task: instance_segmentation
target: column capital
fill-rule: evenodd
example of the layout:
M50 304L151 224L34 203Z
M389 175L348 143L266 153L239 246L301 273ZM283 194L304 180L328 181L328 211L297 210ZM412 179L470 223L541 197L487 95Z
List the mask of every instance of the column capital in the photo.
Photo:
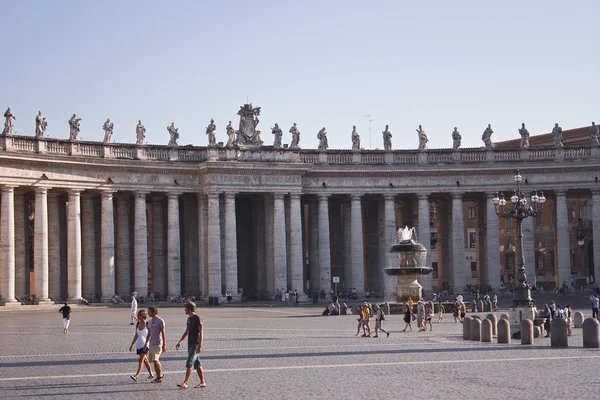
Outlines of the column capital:
M418 193L417 196L419 200L428 200L429 198L429 194ZM461 194L460 196L462 196Z
M560 196L566 196L567 194L567 190L565 189L555 189L554 191L557 197Z
M290 196L290 200L300 200L302 194L300 193L290 193L289 196Z
M136 199L141 198L146 199L147 195L151 192L147 191L136 191L134 194L134 195Z
M183 193L180 191L169 191L168 193L167 191L167 196L169 199L174 198L179 198L179 196Z
M235 196L236 196L238 192L224 192L225 199L228 200L228 199L231 200L231 199L235 200Z
M107 189L103 189L101 192L101 195L102 197L111 198L113 197L114 193L116 193L116 190Z
M35 187L34 190L35 193L38 194L36 193L44 194L48 194L48 191L52 188L42 187Z
M206 193L205 193L209 199L216 199L214 198L218 199L219 197L219 193L217 192L208 192Z
M319 201L327 201L330 196L330 194L324 193L318 193L317 196Z
M68 192L69 196L80 196L82 191L84 190L80 189L73 189L69 188L71 189L67 189L67 194Z
M593 196L595 196L600 195L600 189L591 189L591 192Z
M361 201L362 197L362 194L351 194L350 197L351 201Z
M395 201L396 197L396 195L394 194L384 194L383 196L385 201Z
M13 185L2 185L0 188L1 191L4 192L13 192L14 194L14 189L15 189L19 186Z
M273 193L273 196L274 200L279 200L279 199L283 200L285 198L285 194L281 193Z
M461 201L464 193L451 193L452 199L461 199Z

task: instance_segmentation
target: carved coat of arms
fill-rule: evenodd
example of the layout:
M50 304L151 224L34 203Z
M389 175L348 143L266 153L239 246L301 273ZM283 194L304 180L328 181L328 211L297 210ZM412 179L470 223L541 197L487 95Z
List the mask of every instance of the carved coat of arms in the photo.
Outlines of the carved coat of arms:
M262 145L263 143L260 137L260 131L255 128L259 122L258 116L260 116L261 107L255 107L251 104L244 104L237 113L240 117L239 130L236 131L237 137L237 145Z

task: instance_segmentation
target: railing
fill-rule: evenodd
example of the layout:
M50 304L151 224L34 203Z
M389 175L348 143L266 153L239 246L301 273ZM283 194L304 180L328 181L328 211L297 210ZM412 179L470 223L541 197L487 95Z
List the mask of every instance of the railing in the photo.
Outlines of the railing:
M589 158L600 159L600 148L589 146L575 146L556 148L552 146L522 148L494 148L489 150L484 148L463 148L456 151L448 149L430 149L424 152L413 150L395 150L387 152L380 150L364 150L359 152L348 150L330 150L323 152L312 149L299 150L281 149L273 149L269 146L252 150L237 150L232 152L222 147L209 150L205 147L188 146L175 148L160 145L140 146L129 144L106 144L98 142L71 141L51 138L40 140L34 137L20 136L0 136L3 150L17 152L44 153L50 155L67 156L71 154L81 157L133 159L139 159L151 161L202 162L208 159L209 152L223 161L270 162L298 162L310 164L325 163L335 165L360 164L404 164L413 165L440 164L485 163L501 161L521 162L529 160L549 160L582 159Z

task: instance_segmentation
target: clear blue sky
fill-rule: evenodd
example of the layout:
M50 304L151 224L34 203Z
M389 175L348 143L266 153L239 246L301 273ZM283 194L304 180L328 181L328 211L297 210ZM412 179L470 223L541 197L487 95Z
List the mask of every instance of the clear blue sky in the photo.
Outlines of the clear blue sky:
M213 117L217 126L217 141L226 141L225 127L229 119L238 124L237 110L248 99L263 110L259 127L266 144L272 144L271 126L277 121L285 132L284 143L290 143L289 127L296 121L301 132L301 148L317 148L316 134L322 126L327 128L330 148L350 148L352 125L357 125L364 148L369 148L368 114L372 115L372 148L382 148L381 130L389 123L395 148L414 149L418 144L416 128L421 123L429 136L431 148L450 148L452 127L457 126L463 137L463 147L481 147L481 135L488 123L492 123L494 142L518 137L519 124L525 122L531 134L548 133L556 121L565 129L588 126L593 120L600 123L600 1L591 1L379 1L148 1L3 1L0 29L4 44L0 70L3 82L0 94L0 108L11 107L16 117L16 134L33 135L37 110L41 110L48 121L48 136L68 138L68 120L73 112L82 118L82 140L103 140L102 124L108 116L115 124L113 141L135 143L135 125L140 118L147 128L147 143L164 144L168 142L167 124L174 121L180 132L179 144L207 145L205 127Z

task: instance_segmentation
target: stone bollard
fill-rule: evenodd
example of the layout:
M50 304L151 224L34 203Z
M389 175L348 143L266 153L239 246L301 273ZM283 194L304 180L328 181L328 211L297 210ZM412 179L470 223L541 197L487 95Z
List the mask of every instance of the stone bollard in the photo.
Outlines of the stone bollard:
M340 315L347 315L347 305L346 303L342 303L340 306Z
M487 319L482 320L481 323L481 341L489 343L492 342L493 334L492 321L486 318Z
M510 331L510 324L508 320L508 319L501 318L498 322L497 327L497 329L498 343L503 344L510 344L510 340L511 336Z
M586 318L582 325L583 327L583 348L600 348L600 323L597 319L591 318Z
M509 321L509 315L505 313L503 313L500 318Z
M486 316L486 319L490 320L492 324L492 333L493 335L497 335L497 318L495 314L494 314L491 313Z
M573 316L574 327L577 328L582 328L584 320L584 316L583 313L579 312L575 312Z
M533 321L532 321L528 319L523 319L520 324L520 328L521 344L524 345L530 345L534 344L534 342Z
M477 307L476 302L474 299L471 303L471 312L477 312Z
M479 318L473 318L470 324L470 340L473 341L481 341L481 319Z
M551 347L568 347L568 334L567 323L564 319L560 318L556 318L551 321L551 330L550 328L551 336L550 335L551 342Z
M482 312L484 311L483 306L484 308L484 302L481 300L480 299L477 305L477 310L478 312Z
M471 317L465 317L463 323L463 340L470 340L470 334L471 336L470 330L470 326L472 319Z
M479 319L481 322L481 317L478 315L474 315L470 317L474 319Z
M385 314L387 315L391 315L391 312L390 305L387 301L384 305L385 310Z

